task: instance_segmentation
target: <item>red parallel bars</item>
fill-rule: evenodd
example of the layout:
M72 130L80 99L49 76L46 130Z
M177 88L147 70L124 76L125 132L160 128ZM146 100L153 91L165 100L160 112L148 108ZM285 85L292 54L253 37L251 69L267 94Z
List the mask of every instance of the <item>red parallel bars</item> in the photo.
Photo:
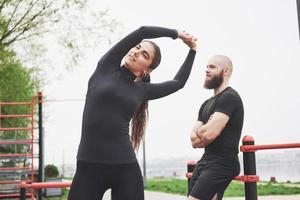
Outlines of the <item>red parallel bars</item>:
M26 188L34 189L49 188L65 188L70 187L71 183L69 182L47 182L31 183L29 184L24 181L22 181L19 186L20 188L20 200L26 200Z
M245 199L248 200L257 200L257 187L256 182L260 181L259 180L259 176L256 175L256 166L255 153L257 150L278 149L296 148L300 148L300 143L277 144L258 145L254 145L254 138L250 136L245 136L242 141L244 145L240 146L240 151L243 152L244 171L245 175L236 176L233 180L243 181L245 185ZM186 176L188 179L188 187L192 176L192 172L196 164L195 162L188 162L188 173L187 171ZM188 188L188 194L190 189L191 188Z
M240 146L240 151L243 152L250 152L260 150L277 149L295 148L300 148L300 143L290 143L288 144L277 144L261 145L246 145Z
M20 185L20 188L32 188L36 189L47 188L66 188L71 186L71 182L45 182L31 183L29 184L24 181L22 181Z

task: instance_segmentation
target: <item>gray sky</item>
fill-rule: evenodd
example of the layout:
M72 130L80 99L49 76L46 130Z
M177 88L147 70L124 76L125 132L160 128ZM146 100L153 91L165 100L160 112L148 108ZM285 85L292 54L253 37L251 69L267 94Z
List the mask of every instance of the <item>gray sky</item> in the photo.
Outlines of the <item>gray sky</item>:
M178 92L162 99L151 101L149 106L150 116L146 134L148 159L178 157L192 157L199 158L204 150L196 150L191 147L189 140L190 131L197 118L198 109L205 99L209 98L213 91L203 89L204 72L207 61L213 54L225 54L233 60L234 70L230 85L239 92L243 100L245 109L245 118L242 136L251 134L259 144L300 142L300 130L298 114L300 110L300 93L298 87L300 83L300 47L297 18L296 0L202 0L172 1L152 0L147 3L136 0L125 1L109 0L93 0L94 8L101 10L109 8L112 16L121 22L124 27L120 37L124 36L142 25L154 25L185 30L198 37L198 50L191 75L185 87ZM75 163L77 150L81 132L81 121L84 101L48 103L46 112L47 116L45 127L46 141L45 139L46 162L62 163L63 153L66 163ZM63 79L54 81L45 88L44 92L48 99L83 99L86 92L88 78L94 70L99 59L110 46L101 45L96 49L90 49L85 65L74 71L64 75ZM159 82L172 79L186 56L188 49L181 41L164 38L154 40L160 45L163 57L160 66L152 74L152 82Z

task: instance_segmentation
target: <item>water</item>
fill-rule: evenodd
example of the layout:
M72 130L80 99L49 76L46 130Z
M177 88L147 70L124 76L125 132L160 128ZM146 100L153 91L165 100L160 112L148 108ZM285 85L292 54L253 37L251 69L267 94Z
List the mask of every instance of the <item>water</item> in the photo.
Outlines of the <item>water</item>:
M275 152L277 153L261 152L257 153L256 156L257 174L259 174L261 180L270 180L270 177L275 177L277 181L285 181L300 182L300 150L284 150L286 151Z
M269 181L271 177L275 177L276 180L280 182L285 182L289 181L294 182L300 182L300 150L286 150L277 152L275 151L260 151L256 153L256 167L257 175L259 175L261 180L265 181ZM197 158L180 157L182 158L157 159L153 160L147 160L147 178L180 178L185 179L185 175L187 171L187 161L199 159ZM73 177L75 170L75 164L69 164L64 166L65 176ZM242 154L240 154L241 172L240 174L243 174L243 165ZM142 171L143 169L142 160L139 160L140 165Z
M256 153L256 167L257 175L259 175L261 180L265 181L269 181L271 177L275 177L276 181L283 182L289 181L294 182L300 182L300 150L285 150L287 151L275 152L262 152ZM196 159L178 158L174 158L170 159L166 159L147 161L147 178L185 178L185 173L187 172L187 168L186 163L190 160L194 160ZM243 173L243 165L242 154L240 154L241 172L241 176Z

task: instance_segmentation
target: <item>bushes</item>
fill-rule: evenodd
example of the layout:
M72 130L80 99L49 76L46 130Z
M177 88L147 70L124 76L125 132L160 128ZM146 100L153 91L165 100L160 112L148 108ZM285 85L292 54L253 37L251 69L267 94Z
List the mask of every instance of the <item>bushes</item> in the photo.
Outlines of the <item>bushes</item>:
M48 178L54 178L59 176L59 171L57 167L54 165L50 164L46 166L45 169L45 177Z

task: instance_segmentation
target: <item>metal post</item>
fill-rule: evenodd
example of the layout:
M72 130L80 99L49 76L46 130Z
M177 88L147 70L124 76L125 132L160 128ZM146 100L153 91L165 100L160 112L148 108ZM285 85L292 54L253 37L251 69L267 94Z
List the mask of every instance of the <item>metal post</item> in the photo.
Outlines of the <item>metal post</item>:
M196 165L195 161L188 161L187 166L187 176L186 174L188 181L188 195L189 195L191 191L190 185L191 177L193 176L191 176L194 170Z
M297 8L298 18L298 22L299 36L299 41L300 39L300 0L297 0Z
M26 200L26 182L24 181L21 181L20 186L19 184L20 188L20 200ZM24 176L23 174L22 176L22 180L23 180Z
M20 200L26 200L26 188L20 188Z
M145 138L144 136L143 143L143 178L144 188L148 187L147 186L147 182L146 167L146 152L145 148L146 148L145 142Z
M38 94L38 119L39 137L39 159L38 176L38 182L43 182L43 177L44 171L43 166L44 168L43 153L43 123L42 106L42 94L40 91ZM38 200L42 200L43 198L43 191L42 189L38 189Z
M2 125L2 122L3 118L0 118L0 129ZM2 112L2 108L0 103L0 116ZM1 99L0 101L1 103Z
M243 157L244 171L244 175L256 175L256 168L255 151L251 151L253 152L243 152ZM257 183L255 182L245 182L245 200L257 200ZM254 145L254 139L250 136L245 136L242 141L243 141L243 145Z

